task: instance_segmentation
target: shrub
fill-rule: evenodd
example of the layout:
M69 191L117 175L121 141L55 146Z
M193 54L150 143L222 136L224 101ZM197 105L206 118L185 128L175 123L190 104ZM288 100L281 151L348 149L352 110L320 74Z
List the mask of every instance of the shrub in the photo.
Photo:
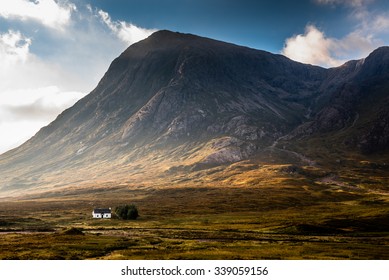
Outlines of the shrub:
M118 217L122 219L129 220L134 220L138 218L136 217L139 217L138 211L136 206L132 204L128 204L126 205L122 205L115 208L115 212Z
M62 234L67 235L84 235L84 234L81 229L76 228L72 227L71 228L63 229L61 232Z

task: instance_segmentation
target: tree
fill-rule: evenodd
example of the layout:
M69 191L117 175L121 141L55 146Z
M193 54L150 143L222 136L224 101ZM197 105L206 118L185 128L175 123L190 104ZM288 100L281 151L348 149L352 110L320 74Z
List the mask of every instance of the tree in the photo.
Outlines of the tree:
M116 215L122 219L127 220L134 220L138 218L139 216L138 210L136 206L133 204L128 204L126 205L121 205L115 208L115 211Z

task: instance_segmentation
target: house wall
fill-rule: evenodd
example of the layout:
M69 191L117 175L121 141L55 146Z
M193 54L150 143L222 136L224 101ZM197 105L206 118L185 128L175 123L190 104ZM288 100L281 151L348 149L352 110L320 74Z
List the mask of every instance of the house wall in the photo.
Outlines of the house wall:
M102 214L100 213L96 213L92 212L93 219L94 218L109 218L109 220L112 216L111 213L106 213Z

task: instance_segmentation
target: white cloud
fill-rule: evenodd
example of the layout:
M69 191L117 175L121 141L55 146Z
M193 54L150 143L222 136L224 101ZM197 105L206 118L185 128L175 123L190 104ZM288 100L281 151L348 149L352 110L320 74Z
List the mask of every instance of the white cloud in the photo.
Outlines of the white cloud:
M28 1L30 0L2 0L0 7L0 16L7 19L15 19L23 21L33 20L39 22L47 27L62 30L65 26L69 24L71 17L71 13L76 10L76 6L73 4L66 1L42 0Z
M308 25L306 29L304 34L300 34L293 37L287 39L282 54L283 54L293 60L309 64L320 65L327 67L335 66L340 65L343 61L336 59L333 54L334 48L336 48L336 41L330 38L326 38L325 34L312 25Z
M383 43L382 41L374 37L374 35L367 34L359 30L357 30L350 33L343 38L336 40L333 50L335 55L339 57L343 57L344 60L356 59L365 57L375 49L382 45Z
M32 53L31 52L30 48L33 43L32 39L28 38L19 31L8 30L6 33L0 33L0 80L2 81L0 84L0 98L2 98L2 92L12 89L42 87L57 84L58 86L62 86L67 83L69 74L58 66L50 62L44 61Z
M25 112L26 116L29 115L28 111L31 111L30 117L35 117L42 118L45 120L56 116L63 110L74 104L79 99L86 94L79 92L64 92L56 86L49 86L42 88L12 90L6 91L1 93L0 105L4 110L1 112L7 112L8 115L12 115L16 112L15 116L22 114ZM47 116L44 112L48 112L52 115Z
M387 14L381 14L373 17L371 27L372 31L380 33L382 32L387 33L389 33L389 13L385 13Z
M91 13L93 12L93 9L91 5L89 4L86 5L87 10Z
M3 69L9 66L7 65L13 64L19 62L25 62L29 54L29 48L31 44L31 39L25 37L18 31L9 30L8 32L0 35L0 56L1 66Z
M98 13L102 20L110 29L117 37L128 44L132 44L146 38L156 31L156 29L145 29L123 21L112 21L108 13L107 13L99 9Z
M345 5L353 7L360 7L369 3L373 1L374 0L315 0L315 2L319 4L330 5Z

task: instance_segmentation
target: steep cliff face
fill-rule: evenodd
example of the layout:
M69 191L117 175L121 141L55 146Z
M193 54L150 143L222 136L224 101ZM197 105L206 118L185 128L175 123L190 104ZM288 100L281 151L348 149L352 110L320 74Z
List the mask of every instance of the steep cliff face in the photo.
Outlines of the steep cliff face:
M341 139L343 144L347 147L358 151L365 154L387 151L388 141L388 123L387 116L389 105L389 47L381 47L370 54L367 58L356 61L351 61L342 66L337 68L329 69L329 74L327 79L322 83L320 92L314 102L316 112L312 113L312 118L299 126L291 133L289 140L309 136L313 136L326 137L330 142L334 138Z
M56 120L39 131L34 137L18 148L0 156L0 170L2 177L0 188L4 190L29 188L48 184L57 185L97 178L104 179L105 174L114 174L122 177L153 164L163 166L165 170L178 165L197 167L230 163L254 156L266 148L275 144L280 138L297 139L323 132L329 132L359 125L361 97L370 99L373 86L381 100L387 100L387 56L389 52L386 48L379 49L364 61L352 61L341 67L329 70L292 61L282 56L187 34L159 31L142 41L131 46L113 61L103 78L91 93L58 116ZM367 118L374 124L362 133L353 133L348 142L363 149L377 140L383 148L387 140L387 122L384 112L378 112L375 118Z

